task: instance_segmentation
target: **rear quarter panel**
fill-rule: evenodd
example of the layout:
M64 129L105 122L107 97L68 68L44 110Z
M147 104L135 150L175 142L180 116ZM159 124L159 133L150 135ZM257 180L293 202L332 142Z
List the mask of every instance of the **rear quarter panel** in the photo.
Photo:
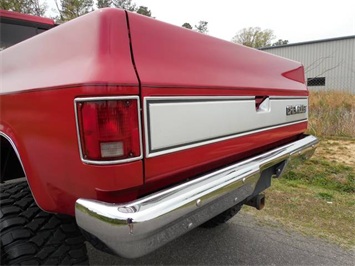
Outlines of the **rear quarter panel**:
M1 69L0 100L1 106L0 131L10 137L19 153L31 190L39 206L46 211L73 214L75 201L79 197L100 199L106 201L117 201L124 193L117 196L116 192L143 185L143 167L141 161L118 165L96 166L83 163L80 157L74 107L75 98L82 97L139 95L139 85L131 59L129 37L125 11L117 9L104 9L73 20L5 50L0 53Z

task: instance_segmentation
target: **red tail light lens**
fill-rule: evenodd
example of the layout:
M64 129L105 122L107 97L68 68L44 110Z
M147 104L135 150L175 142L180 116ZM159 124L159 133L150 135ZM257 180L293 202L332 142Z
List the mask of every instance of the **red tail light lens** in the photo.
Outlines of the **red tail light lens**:
M138 103L138 98L126 98L124 99L94 100L87 101L83 100L77 101L76 106L77 110L79 131L82 156L84 160L99 161L111 161L124 160L136 158L141 156L140 137Z

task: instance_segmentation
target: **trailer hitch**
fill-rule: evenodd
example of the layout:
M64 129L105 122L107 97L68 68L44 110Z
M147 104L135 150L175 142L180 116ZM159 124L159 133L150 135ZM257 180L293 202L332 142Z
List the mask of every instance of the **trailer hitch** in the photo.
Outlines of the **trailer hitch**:
M255 196L245 203L246 205L256 208L258 210L260 210L264 208L265 204L265 195L263 194L259 194Z

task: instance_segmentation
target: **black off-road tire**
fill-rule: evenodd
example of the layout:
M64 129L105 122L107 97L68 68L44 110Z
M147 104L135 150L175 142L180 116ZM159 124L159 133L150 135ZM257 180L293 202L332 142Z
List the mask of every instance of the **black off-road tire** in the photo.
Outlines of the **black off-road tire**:
M88 258L85 244L85 240L80 231L73 218L69 216L51 214L40 210L34 201L29 188L26 182L0 185L0 225L1 247L1 265L17 265L21 264L32 265L75 265L79 264L84 265L88 265Z
M237 214L240 210L243 205L242 204L238 204L230 208L211 219L201 225L200 226L200 227L207 228L213 228L225 223Z

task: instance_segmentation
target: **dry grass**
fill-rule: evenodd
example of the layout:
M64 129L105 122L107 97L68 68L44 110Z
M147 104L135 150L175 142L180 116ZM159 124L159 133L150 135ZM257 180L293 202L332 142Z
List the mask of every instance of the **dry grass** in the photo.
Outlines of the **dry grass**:
M321 237L330 241L355 250L355 165L353 160L355 140L322 140L314 156L307 162L280 179L273 180L273 184L266 192L267 199L266 207L261 211L257 211L249 207L244 207L243 210L254 215L259 221L270 223L276 221L288 227L312 236Z
M244 207L243 211L253 214L259 221L272 224L276 221L288 227L302 232L306 234L324 238L355 250L355 116L355 95L343 92L329 91L310 92L309 115L309 133L318 136L321 140L320 144L311 160L305 163L281 178L273 181L273 185L266 191L267 199L266 207L261 211L257 211L249 207Z
M278 180L274 180L272 187L267 190L266 206L261 212L246 206L242 210L252 214L259 220L266 222L270 221L274 222L276 221L291 229L296 230L310 236L319 237L351 249L355 249L355 230L354 226L355 216L355 194L342 193L326 190L318 187L303 185L299 183L293 183L282 179Z
M349 93L334 91L316 91L314 92L310 92L309 115L309 133L319 136L327 137L332 136L348 137L355 138L355 95Z
M320 145L317 149L315 153L314 157L322 160L326 160L332 163L341 163L348 166L355 168L355 139L351 140L351 139L344 140L344 139L339 140L335 139L329 139L327 140L323 140Z

